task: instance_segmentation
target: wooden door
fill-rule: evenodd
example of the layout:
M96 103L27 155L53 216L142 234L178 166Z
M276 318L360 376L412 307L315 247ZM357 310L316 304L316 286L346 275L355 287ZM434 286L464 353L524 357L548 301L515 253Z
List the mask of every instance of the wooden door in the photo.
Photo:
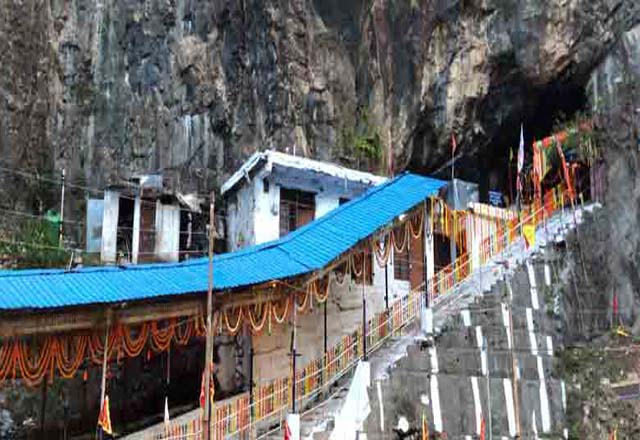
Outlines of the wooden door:
M424 280L424 250L423 233L419 238L410 237L411 242L410 253L410 285L412 290L416 288L422 284Z

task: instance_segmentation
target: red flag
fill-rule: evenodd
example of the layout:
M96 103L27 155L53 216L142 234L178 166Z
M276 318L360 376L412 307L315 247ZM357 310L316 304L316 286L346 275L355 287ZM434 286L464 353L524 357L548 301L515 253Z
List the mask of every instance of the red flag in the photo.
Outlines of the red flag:
M457 143L455 137L456 136L452 133L451 141L452 143L452 156L454 155L457 148Z
M203 371L202 376L201 383L201 387L199 399L200 404L201 408L205 409L205 371ZM213 368L213 364L212 362L210 369L211 376L210 381L209 393L211 402L215 401L214 400L214 393L215 393L213 376L214 378Z
M201 387L199 399L200 404L201 408L205 408L205 375L206 371L203 371L201 381Z
M106 394L100 411L98 422L98 427L101 428L103 433L110 435L112 435L112 429L110 417L109 402L108 394L107 396Z
M535 196L540 199L541 196L541 191L542 169L542 161L541 152L539 148L534 139L532 146L533 152L533 176L535 191Z
M486 429L485 425L485 421L484 417L482 417L481 422L480 436L480 440L484 440L486 439L485 434L485 429Z
M287 422L285 420L284 425L284 440L292 440L292 434Z
M618 303L617 294L614 294L613 299L613 314L615 317L618 313Z

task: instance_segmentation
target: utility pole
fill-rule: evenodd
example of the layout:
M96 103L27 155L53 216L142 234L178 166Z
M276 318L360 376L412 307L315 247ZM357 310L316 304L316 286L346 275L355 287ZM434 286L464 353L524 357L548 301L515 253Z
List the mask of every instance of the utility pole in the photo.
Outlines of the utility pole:
M63 243L64 223L64 212L65 192L66 170L63 168L61 172L61 194L60 213L59 236L59 246L63 248L64 241Z
M215 205L215 194L212 190L210 197L210 213L209 236L209 245L208 249L209 263L208 279L207 302L206 340L205 351L205 365L204 369L205 375L205 399L203 423L203 431L205 440L210 440L211 395L210 397L211 363L213 348L212 309L213 279L213 254L215 235L215 215L214 211Z

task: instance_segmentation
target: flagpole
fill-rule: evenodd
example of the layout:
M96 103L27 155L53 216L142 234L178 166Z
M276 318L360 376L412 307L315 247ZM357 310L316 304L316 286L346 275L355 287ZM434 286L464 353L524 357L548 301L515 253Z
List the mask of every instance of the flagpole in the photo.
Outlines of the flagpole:
M212 308L213 274L213 251L215 235L214 222L215 193L212 191L210 197L210 216L208 253L209 261L207 300L206 342L205 349L205 396L203 424L204 438L206 440L210 439L210 431L211 405L210 396L211 366L211 361L213 349Z
M453 204L454 210L459 208L458 205L457 187L455 179L455 152L457 148L457 144L454 133L452 133L452 137L451 172L451 178L453 189ZM456 270L457 250L456 246L455 237L453 232L450 243L450 248L452 271L452 276L454 281L456 281ZM454 218L455 221L455 215Z
M103 406L106 392L106 377L108 357L108 348L109 330L111 319L111 312L108 308L107 313L104 348L102 367L101 388L100 409L101 411Z

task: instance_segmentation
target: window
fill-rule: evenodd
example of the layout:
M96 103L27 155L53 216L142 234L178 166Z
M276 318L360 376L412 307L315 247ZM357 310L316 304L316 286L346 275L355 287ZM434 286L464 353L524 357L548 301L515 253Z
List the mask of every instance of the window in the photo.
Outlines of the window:
M315 209L315 194L308 192L281 188L280 193L280 235L281 237L293 231L310 222L314 219Z
M339 200L339 206L343 206L341 205L348 203L351 199L344 197L340 197Z
M394 262L393 260L394 268L394 278L397 280L403 280L408 281L410 277L409 268L410 263L409 254L405 248L404 251L400 253L394 250Z
M410 278L410 253L406 245L402 252L397 252L394 248L393 251L394 279L397 280L403 280L408 281ZM400 242L400 240L405 241L404 234L408 234L404 227L400 227L395 229L394 234L395 238Z

